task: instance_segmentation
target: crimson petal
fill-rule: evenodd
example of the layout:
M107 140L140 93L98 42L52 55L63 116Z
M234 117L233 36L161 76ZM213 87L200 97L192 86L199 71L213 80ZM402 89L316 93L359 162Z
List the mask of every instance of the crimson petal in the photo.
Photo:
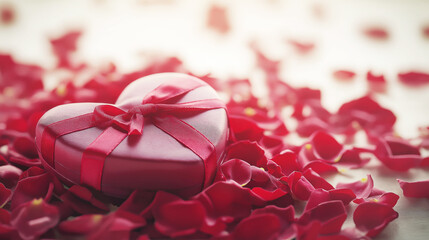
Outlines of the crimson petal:
M256 142L244 141L240 141L230 145L228 150L227 153L226 159L233 159L235 158L243 160L247 162L251 165L259 167L265 167L267 162L267 159L265 155L264 151Z
M397 180L400 186L403 191L404 196L408 197L417 198L428 198L429 200L429 190L428 192L429 184L429 180L424 181L408 182L404 181L397 179L399 180Z
M354 212L353 216L353 220L355 223L357 228L362 231L365 232L368 237L373 237L377 235L392 221L398 217L398 213L392 209L392 207L384 204L372 202L366 202L357 206Z
M55 226L56 226L59 221L59 212L57 208L53 206L48 204L42 199L35 199L35 200L27 202L14 209L11 216L11 225L15 227L18 231L20 236L24 239L34 239L36 238Z
M236 227L233 233L233 238L239 240L251 240L268 239L266 240L273 239L271 240L277 239L280 234L281 228L281 223L279 218L277 215L270 213L262 213L260 214L256 214L252 215L247 218L243 219Z
M429 84L429 73L416 71L411 71L403 73L398 73L398 77L401 82L406 85L411 86L417 87L423 85Z
M374 184L373 180L370 174L368 174L367 177L357 181L349 183L338 183L336 187L337 189L339 188L346 189L350 189L355 193L357 198L366 198L370 196L372 189L373 191Z
M342 225L347 218L347 214L342 201L336 200L332 201L324 202L304 212L302 216L298 219L298 223L302 225L306 225L315 220L320 221L321 225L320 234L329 234L336 233L340 232Z
M390 137L386 137L380 140L378 144L374 153L377 158L385 165L391 169L397 171L407 171L411 168L419 165L422 159L418 148L413 146L404 140L402 139Z
M205 218L206 213L204 207L199 201L193 200L186 201L182 200L177 200L160 206L153 212L155 219L155 226L157 230L166 235L172 237L177 237L189 235L194 233L199 230L202 225Z

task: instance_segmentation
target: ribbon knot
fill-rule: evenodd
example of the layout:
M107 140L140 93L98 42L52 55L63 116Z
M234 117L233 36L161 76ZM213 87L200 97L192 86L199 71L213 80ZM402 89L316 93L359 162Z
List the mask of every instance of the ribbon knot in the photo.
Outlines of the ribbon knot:
M102 128L106 128L110 126L114 127L130 135L142 135L144 126L144 118L149 117L158 111L158 107L157 104L151 103L146 103L134 107L127 111L121 109L112 105L100 105L95 108L93 114L93 122L95 126Z

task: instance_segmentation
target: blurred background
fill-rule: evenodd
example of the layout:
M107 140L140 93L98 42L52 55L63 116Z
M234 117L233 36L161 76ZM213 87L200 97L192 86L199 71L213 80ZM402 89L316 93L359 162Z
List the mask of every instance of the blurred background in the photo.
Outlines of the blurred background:
M306 86L320 88L323 93L322 101L329 110L335 110L345 101L361 96L367 92L366 73L371 70L374 74L383 74L388 84L388 94L378 96L381 103L401 115L397 125L399 133L409 137L418 133L409 127L411 122L421 126L429 122L429 114L425 110L429 104L428 86L409 89L398 83L397 73L429 70L429 1L421 0L291 0L217 1L167 0L131 0L127 1L93 0L78 0L74 1L58 0L18 1L0 0L2 19L0 26L0 51L10 53L18 60L30 63L36 63L48 69L56 66L56 59L52 53L50 41L72 31L81 31L74 57L96 66L112 62L123 71L131 71L158 57L175 56L184 62L184 66L192 72L202 75L209 73L218 78L250 78L255 87L255 95L265 95L264 86L260 84L261 72L255 67L257 59L252 50L256 48L273 61L280 61L279 67L282 79L295 86ZM356 73L350 81L338 81L332 74L339 69ZM62 79L55 77L45 79L46 87L53 88Z
M53 89L70 75L57 67L58 63L52 52L51 41L71 32L78 34L77 49L71 59L77 63L84 62L96 68L103 68L113 62L121 72L136 70L156 59L173 56L183 61L184 67L197 75L210 75L221 80L235 78L248 78L253 84L255 96L263 97L267 94L263 71L257 67L261 58L254 52L265 55L273 64L277 62L281 79L294 86L305 86L322 89L322 102L330 111L336 111L342 103L370 93L375 95L380 104L392 110L397 116L396 131L405 138L417 137L419 127L429 124L429 84L417 84L407 81L400 81L400 74L418 71L423 82L427 81L429 70L429 0L253 0L217 1L173 0L131 0L125 1L103 0L0 0L0 53L11 53L17 61L39 65L49 70L43 79L47 89ZM416 239L429 233L426 222L429 218L429 201L415 203L401 199L397 207L401 218L391 223L378 239ZM378 76L383 75L386 83L381 90L373 91L368 80L368 71ZM381 178L376 184L384 189L400 192L399 186L391 186ZM416 180L427 179L428 173L420 170L408 178ZM75 81L85 81L85 76L74 76ZM365 170L355 172L356 176L365 175Z

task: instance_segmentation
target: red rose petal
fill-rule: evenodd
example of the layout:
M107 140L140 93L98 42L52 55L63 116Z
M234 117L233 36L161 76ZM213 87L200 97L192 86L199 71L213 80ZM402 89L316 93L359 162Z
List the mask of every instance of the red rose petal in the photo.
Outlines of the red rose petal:
M287 42L292 46L293 46L296 51L302 54L307 54L313 50L315 46L315 44L313 43L299 41L291 39Z
M250 182L252 177L251 166L250 164L242 160L238 159L231 159L221 165L220 169L223 175L226 180L232 180L243 186Z
M11 199L11 210L22 204L32 200L36 198L42 198L47 201L51 198L55 185L52 176L41 169L36 167L33 167L23 173L22 175L29 175L19 180ZM39 172L34 175L32 175L36 172Z
M303 177L305 177L315 188L319 188L323 189L328 190L334 189L334 187L328 182L323 178L316 172L311 169L308 169L303 172Z
M422 33L424 37L429 38L429 25L425 25L427 26L423 26L422 29Z
M296 224L297 232L297 239L304 240L309 240L318 239L318 238L322 225L320 221L315 220L304 224Z
M253 189L252 187L252 192L260 198L264 200L265 201L272 201L278 199L287 194L288 193L281 189L276 189L272 191L259 187L254 187Z
M63 67L68 68L72 67L70 56L77 48L77 42L79 39L82 33L81 31L71 31L58 38L54 39L51 40L52 49L58 60L58 67Z
M387 30L380 26L372 26L364 29L364 34L368 37L374 39L380 40L384 40L388 39L389 35L389 34L387 31Z
M362 231L365 232L368 237L374 237L380 233L387 225L389 223L398 217L398 213L391 208L390 206L383 204L372 202L365 202L358 205L353 215L353 219L355 223L357 228Z
M368 71L366 77L367 80L369 85L369 89L372 91L377 92L385 92L386 90L387 83L385 79L384 75L380 74L381 75L375 75L370 71Z
M105 216L98 214L91 214L89 215L82 215L74 218L70 220L64 221L59 224L59 230L64 233L73 234L85 235L88 234L93 231L100 226L100 225L102 221Z
M8 202L12 192L1 183L0 184L0 208L1 208Z
M303 177L301 172L293 172L293 173L286 177L284 177L280 180L286 182L289 186L292 194L298 199L303 200L308 200L309 196L310 196L311 192L315 190L314 186L304 177Z
M398 73L398 75L399 81L406 85L414 87L416 87L424 85L429 84L429 73L416 71L411 71L403 73Z
M245 140L256 141L262 138L264 130L258 126L256 122L250 119L244 117L236 116L229 116L229 121L231 129L234 134L236 139L239 140Z
M149 192L136 190L120 205L119 210L133 213L137 213L139 214L149 206L152 202L155 196L155 192Z
M347 189L351 189L355 194L357 198L366 198L370 195L372 190L374 186L374 183L372 178L370 174L368 174L366 178L362 178L362 179L355 182L347 183L341 183L337 184L336 188Z
M19 206L12 211L11 220L11 225L15 227L18 231L20 236L24 239L33 239L41 235L58 224L59 220L59 212L57 208L44 202L43 199L35 199Z
M78 185L74 185L69 188L67 192L59 197L75 211L81 214L105 213L109 211L108 206L103 202L99 200L93 195L91 191L84 187Z
M311 194L309 198L304 211L307 211L315 207L324 202L326 202L334 200L341 200L345 206L346 205L349 204L356 197L354 193L349 189L333 189L328 191L323 189L315 189Z
M393 112L387 109L380 106L372 97L368 96L362 97L343 104L335 115L330 119L330 123L336 131L340 131L344 132L345 130L354 129L352 132L356 131L355 127L353 127L353 123L358 123L360 127L364 128L367 132L367 134L371 134L377 136L377 137L383 134L391 132L394 124L396 121L396 117Z
M7 188L11 188L15 187L19 179L21 174L22 174L22 170L12 165L8 165L10 164L6 165L0 166L0 182L4 184Z
M334 166L329 164L324 161L319 160L315 160L303 165L303 170L305 170L310 169L319 174L331 173L335 173L338 172L337 168Z
M304 212L302 216L299 218L298 223L302 225L306 225L313 221L318 220L321 224L320 234L329 234L336 233L340 232L342 225L347 218L347 214L342 201L336 200L324 202Z
M94 229L96 230L92 232L86 237L89 239L130 239L132 229L133 230L142 227L146 224L145 220L141 217L128 212L118 211L111 213L103 218L101 224Z
M0 6L0 23L5 24L10 24L14 21L15 17L15 13L14 8L10 5L6 4L2 4L4 5Z
M2 208L0 208L0 238L3 239L20 239L19 235L14 227L10 225L11 213L8 211Z
M239 185L234 182L216 182L204 190L199 194L195 196L195 199L199 200L203 203L209 204L204 208L208 209L208 213L212 218L225 217L229 217L239 219L247 216L251 213L252 205L263 205L263 201L251 193L250 189L240 187Z
M228 18L227 9L224 7L219 6L215 5L212 5L208 11L207 26L223 34L227 33L230 29L230 26Z
M391 192L387 192L380 195L372 195L369 197L365 199L358 199L354 200L355 203L360 204L364 202L374 202L387 205L391 207L394 207L396 204L399 198L400 197L396 194Z
M423 181L409 182L403 181L398 179L398 182L403 191L404 196L408 197L417 198L428 198L429 200L429 190L428 192L429 184L429 180Z
M279 218L276 214L269 213L259 214L254 214L249 217L242 220L236 227L233 233L233 239L253 240L264 239L275 239L279 236L281 229L281 223Z
M333 72L333 77L338 80L346 81L350 81L351 80L355 77L356 73L352 72L354 71L344 70L338 70Z
M310 117L298 122L298 127L297 125L296 132L302 137L308 137L315 133L319 131L324 131L328 128L328 124L317 117Z
M386 166L393 170L398 171L407 171L411 168L419 165L422 159L418 148L413 146L404 140L397 138L390 137L386 137L380 140L378 144L374 153L377 158Z
M314 147L313 153L318 159L320 158L329 161L333 161L339 154L343 148L343 146L337 142L335 138L329 134L325 132L319 131L312 135L310 145L311 143L311 147Z
M154 211L155 222L155 226L161 233L171 237L176 237L188 235L196 232L201 226L205 218L206 213L204 208L202 204L198 201L193 200L185 201L181 200L177 200L158 207L156 211Z
M251 165L259 167L265 167L267 162L267 159L265 155L264 151L257 143L248 141L240 141L230 145L228 149L226 159L233 159L235 158L243 160L247 162Z
M348 149L344 151L339 159L335 164L340 166L347 167L351 169L355 169L360 168L367 164L370 160L370 158L361 158L358 149L352 148L354 149Z
M279 238L284 239L290 239L294 237L296 233L295 234L296 231L293 225L293 224L295 220L294 215L295 217L295 212L293 206L290 206L283 208L272 205L270 205L263 208L255 209L252 213L252 215L257 215L270 213L275 215L279 218L281 225L281 231L279 237Z
M283 174L287 176L291 174L292 172L296 171L300 171L301 169L297 161L297 157L295 153L289 150L286 150L273 157L272 160L274 162L280 166Z

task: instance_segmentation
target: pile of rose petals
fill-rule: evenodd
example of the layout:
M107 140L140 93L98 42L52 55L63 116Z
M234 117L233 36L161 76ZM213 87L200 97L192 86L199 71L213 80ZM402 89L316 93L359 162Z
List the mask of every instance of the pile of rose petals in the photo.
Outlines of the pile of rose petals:
M278 64L254 49L259 66L266 74L266 85L269 91L268 104L261 106L261 100L252 94L250 81L246 79L232 79L222 82L210 76L199 76L205 81L228 97L229 122L234 135L227 146L225 159L220 163L215 181L201 192L187 199L162 191L155 192L135 191L126 199L115 199L81 186L66 186L42 167L34 143L35 125L44 112L57 105L73 102L102 102L113 103L124 88L135 79L154 73L185 71L180 60L173 57L151 63L134 72L120 73L112 63L108 69L91 69L93 73L82 86L77 86L71 81L65 81L52 91L44 90L42 81L46 68L17 62L10 54L0 55L0 91L3 95L0 101L1 114L0 121L0 239L73 238L85 237L89 239L152 239L163 238L206 239L367 239L377 235L399 215L394 208L399 198L397 194L377 189L370 174L354 181L332 185L324 178L338 173L345 168L363 168L370 160L370 156L380 161L385 167L400 172L429 165L429 159L419 154L422 148L429 149L429 132L427 127L422 129L420 144L414 145L392 133L396 118L393 112L379 104L371 94L342 104L337 112L329 112L321 103L321 90L293 87L282 80L278 73ZM52 49L58 60L57 67L77 75L91 67L83 62L72 62L71 58L82 32L74 31L51 41ZM397 180L406 197L428 198L429 181L409 182ZM413 85L427 82L427 75L412 72L400 74L400 81ZM353 147L353 136L359 131L364 131L370 144L367 148ZM288 118L297 120L296 129L289 129L281 112L286 106L294 109ZM354 72L338 71L333 75L344 80L354 77ZM303 144L287 141L287 135L295 133L305 140ZM384 77L368 73L368 81L385 84ZM386 35L372 29L367 34L379 38ZM355 223L351 228L342 226L348 217ZM223 31L227 28L222 23L211 23ZM213 15L223 14L221 9L211 9Z

